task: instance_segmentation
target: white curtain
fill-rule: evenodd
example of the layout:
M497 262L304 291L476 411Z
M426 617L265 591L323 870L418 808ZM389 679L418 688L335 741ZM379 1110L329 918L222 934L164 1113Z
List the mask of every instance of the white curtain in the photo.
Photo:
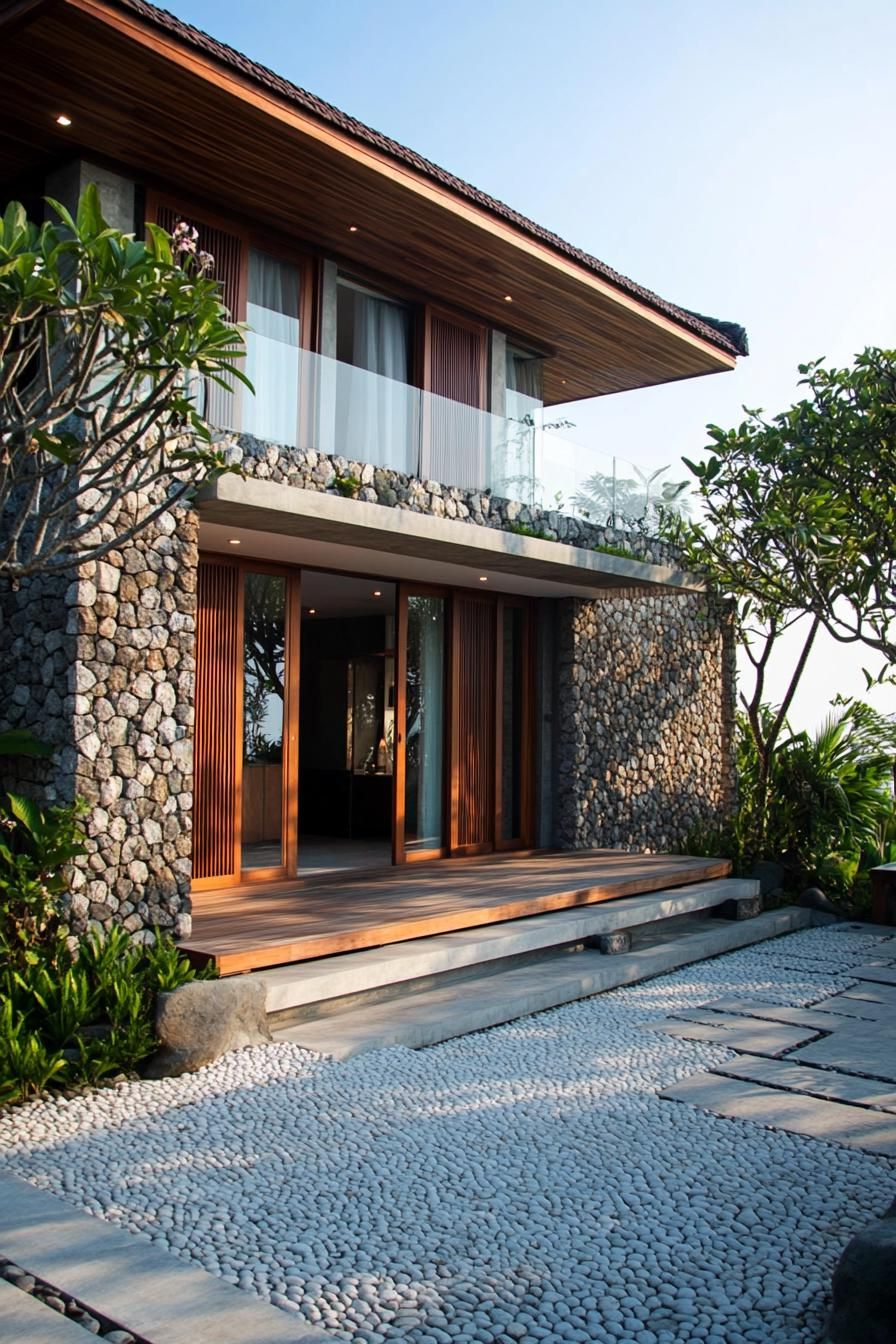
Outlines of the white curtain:
M340 366L338 379L336 451L347 458L410 473L417 470L417 433L419 394L409 385L411 324L409 311L403 306L340 277L337 316Z
M243 430L258 437L293 447L298 443L299 352L300 340L299 305L299 272L294 266L251 248L249 256L247 311L246 373L254 388L255 395L244 393Z
M542 360L508 347L506 355L505 420L499 443L493 451L492 484L497 493L532 504L538 491L536 476L536 441L542 406Z

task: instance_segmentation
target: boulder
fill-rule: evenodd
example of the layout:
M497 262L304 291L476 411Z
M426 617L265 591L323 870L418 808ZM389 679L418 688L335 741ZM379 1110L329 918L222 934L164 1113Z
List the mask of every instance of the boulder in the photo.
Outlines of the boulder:
M144 1069L145 1076L152 1078L175 1076L194 1071L211 1063L226 1052L271 1041L266 1015L266 991L262 982L239 978L208 981L192 981L171 992L159 995L155 1028L162 1045Z
M831 902L819 888L813 887L805 890L800 896L797 903L801 907L810 909L817 913L838 921L843 918L842 912Z
M833 1302L827 1329L828 1344L892 1344L896 1336L896 1209L895 1202L885 1216L860 1231L847 1245L835 1269L833 1279Z

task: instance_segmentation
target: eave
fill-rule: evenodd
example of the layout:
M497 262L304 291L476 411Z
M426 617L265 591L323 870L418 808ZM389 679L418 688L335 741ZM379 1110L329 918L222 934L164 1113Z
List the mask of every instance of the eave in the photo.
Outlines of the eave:
M303 239L347 264L394 280L417 294L452 304L545 351L545 399L550 405L734 368L735 348L722 336L628 282L632 293L582 262L562 240L546 241L487 206L442 183L383 149L300 108L284 91L262 84L250 65L228 63L146 17L146 8L108 0L44 0L6 7L0 67L7 94L6 136L0 154L0 177L12 182L25 170L79 153L122 166L152 185L172 189L283 236ZM64 109L73 120L67 132L55 125L54 115Z

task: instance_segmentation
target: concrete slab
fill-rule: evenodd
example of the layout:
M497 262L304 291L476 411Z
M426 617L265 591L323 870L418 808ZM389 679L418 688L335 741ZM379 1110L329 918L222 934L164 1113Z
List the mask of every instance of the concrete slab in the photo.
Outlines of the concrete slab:
M699 1073L660 1093L662 1099L684 1102L726 1118L748 1120L769 1129L782 1130L890 1157L896 1156L896 1115L867 1110L806 1095L787 1092L711 1073Z
M793 1062L793 1057L782 1059L743 1057L717 1066L712 1072L764 1085L807 1094L861 1107L869 1107L896 1112L896 1090L882 1083Z
M252 973L252 977L262 980L268 992L268 1012L274 1013L370 990L578 942L630 928L712 908L728 899L753 895L759 884L751 879L716 879L575 910L565 910L391 945Z
M83 1303L86 1308L117 1322L153 1344L195 1344L199 1340L223 1344L325 1344L330 1336L277 1308L252 1297L202 1270L11 1176L0 1173L0 1254ZM10 1336L24 1342L30 1335ZM89 1336L78 1326L82 1340Z
M896 1022L879 1021L872 1024L857 1022L846 1023L830 1036L809 1044L795 1052L793 1057L796 1061L809 1063L843 1073L849 1073L896 1082Z
M748 1017L806 1028L811 1030L828 1032L837 1029L837 1015L824 1011L822 1005L806 1008L758 1003L748 999L730 998L711 1002L699 1010L709 1009L719 1013Z
M896 967L880 963L869 963L854 969L849 973L855 976L858 980L896 986Z
M706 921L706 928L653 947L642 947L610 959L592 950L569 955L551 954L493 974L472 975L464 982L407 993L403 998L380 1004L370 1004L274 1031L274 1039L289 1041L341 1059L393 1044L419 1048L651 977L677 968L810 925L811 911L785 907L745 922Z
M39 1300L0 1278L0 1339L13 1344L59 1344L85 1344L90 1337L83 1326L49 1307Z
M727 1021L720 1017L718 1022L711 1024L702 1022L670 1021L650 1025L651 1029L679 1038L716 1043L744 1053L775 1057L811 1040L814 1033L783 1024L732 1018Z
M861 1003L875 1005L896 1015L896 987L885 985L878 985L862 982L843 992L842 998L859 1000Z

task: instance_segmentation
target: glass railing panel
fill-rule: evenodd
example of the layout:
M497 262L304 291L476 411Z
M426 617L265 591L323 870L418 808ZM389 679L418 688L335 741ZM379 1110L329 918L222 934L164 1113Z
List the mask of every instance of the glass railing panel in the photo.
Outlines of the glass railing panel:
M656 523L658 506L686 508L687 495L678 489L685 473L668 466L653 472L614 455L587 448L554 429L542 428L551 411L510 402L508 416L497 416L362 369L294 347L294 332L285 328L282 333L248 334L246 370L255 388L255 395L242 388L231 394L212 387L204 400L207 417L219 428L248 432L263 440L365 463L465 490L484 491L537 508L575 514L602 525L650 527Z

